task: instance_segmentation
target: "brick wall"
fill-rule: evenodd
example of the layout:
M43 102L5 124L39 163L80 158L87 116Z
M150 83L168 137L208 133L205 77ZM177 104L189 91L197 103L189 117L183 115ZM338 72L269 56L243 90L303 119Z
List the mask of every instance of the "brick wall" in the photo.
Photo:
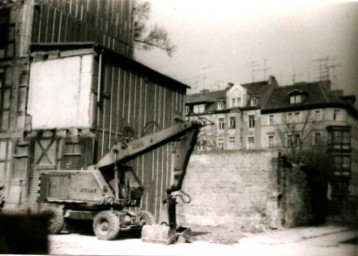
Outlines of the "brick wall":
M293 175L288 171L282 172L282 180L286 174L290 174L285 183L290 188L283 191L277 180L277 151L256 151L228 151L197 153L192 155L183 186L183 190L192 196L191 204L178 203L178 222L182 225L234 225L244 230L252 230L266 228L280 228L282 209L288 209L285 213L286 218L285 223L292 226L303 223L302 219L309 215L301 213L308 210L306 196L308 195L305 182L305 175L301 170ZM283 192L287 195L282 200L280 207L278 203L278 195ZM284 201L286 208L282 206Z

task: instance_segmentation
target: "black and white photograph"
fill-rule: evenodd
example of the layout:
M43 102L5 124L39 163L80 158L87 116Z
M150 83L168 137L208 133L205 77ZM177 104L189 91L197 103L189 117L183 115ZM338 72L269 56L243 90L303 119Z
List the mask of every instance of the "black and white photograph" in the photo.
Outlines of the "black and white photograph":
M288 256L358 256L358 1L309 0L220 0L0 0L0 254L13 255L261 255Z

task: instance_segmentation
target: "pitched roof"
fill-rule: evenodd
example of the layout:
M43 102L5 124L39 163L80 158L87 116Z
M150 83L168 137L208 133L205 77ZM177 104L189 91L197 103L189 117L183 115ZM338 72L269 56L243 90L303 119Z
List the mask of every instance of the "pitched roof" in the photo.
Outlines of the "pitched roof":
M205 103L211 103L216 102L220 99L225 99L226 97L226 90L219 90L217 91L212 91L194 94L190 94L186 96L186 104Z
M271 84L268 83L268 81L260 81L258 82L249 83L243 84L240 85L247 89L247 93L250 95L256 95L263 94L268 90L271 85Z
M191 87L185 84L153 69L148 67L141 63L131 58L125 56L119 53L94 42L65 42L63 43L35 43L31 44L30 48L31 52L51 51L55 51L59 50L61 51L85 49L91 49L96 52L103 52L108 55L112 59L116 61L125 63L126 65L134 67L134 68L143 72L147 75L154 76L169 82L174 86L181 89L186 89Z
M348 105L340 97L330 90L330 81L324 81L320 82L316 82L293 84L295 85L277 87L274 89L270 97L262 108L262 112L272 112L281 111L286 109L287 111L295 109L300 109L313 107L332 106L341 106ZM300 103L290 104L290 92L295 91L302 91L305 95L304 100Z

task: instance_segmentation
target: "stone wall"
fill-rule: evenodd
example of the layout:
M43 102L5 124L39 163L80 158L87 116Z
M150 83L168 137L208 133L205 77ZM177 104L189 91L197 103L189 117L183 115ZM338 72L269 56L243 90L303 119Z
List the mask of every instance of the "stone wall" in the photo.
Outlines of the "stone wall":
M282 171L281 180L285 180L288 189L283 190L278 181L277 151L256 150L254 151L225 151L198 153L192 154L183 186L183 190L191 196L192 200L189 204L178 203L178 222L182 225L234 225L244 230L251 230L267 228L281 228L282 217L287 226L293 226L297 224L303 224L302 218L296 216L309 216L301 212L309 209L306 205L310 201L305 199L307 192L304 182L305 174L296 170L297 174L291 176L292 171ZM282 192L286 193L279 205L278 200ZM281 216L286 216L287 220Z

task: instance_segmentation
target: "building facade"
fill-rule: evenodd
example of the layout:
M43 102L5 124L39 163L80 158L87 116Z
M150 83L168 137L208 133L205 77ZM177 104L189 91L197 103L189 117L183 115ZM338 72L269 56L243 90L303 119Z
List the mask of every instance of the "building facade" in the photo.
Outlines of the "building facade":
M249 84L235 85L230 84L225 90L213 92L206 92L187 96L186 112L189 119L204 117L213 122L201 136L202 140L198 144L198 150L228 150L239 149L250 150L271 148L282 152L299 161L303 160L303 156L309 152L314 156L326 157L330 159L328 174L329 178L328 197L332 199L342 198L347 196L354 201L358 201L358 166L357 162L358 112L354 107L355 96L344 96L342 91L332 91L330 81L299 83L287 86L278 86L275 79L271 77L268 81L258 82Z
M267 100L267 92L271 92L278 85L274 77L271 77L266 81L244 84L233 84L229 83L226 89L217 91L207 91L197 94L188 95L186 103L186 114L189 119L195 119L201 117L207 118L209 122L213 122L214 125L208 126L204 128L200 135L198 146L199 150L214 150L257 149L261 149L260 130L261 114L260 109Z

